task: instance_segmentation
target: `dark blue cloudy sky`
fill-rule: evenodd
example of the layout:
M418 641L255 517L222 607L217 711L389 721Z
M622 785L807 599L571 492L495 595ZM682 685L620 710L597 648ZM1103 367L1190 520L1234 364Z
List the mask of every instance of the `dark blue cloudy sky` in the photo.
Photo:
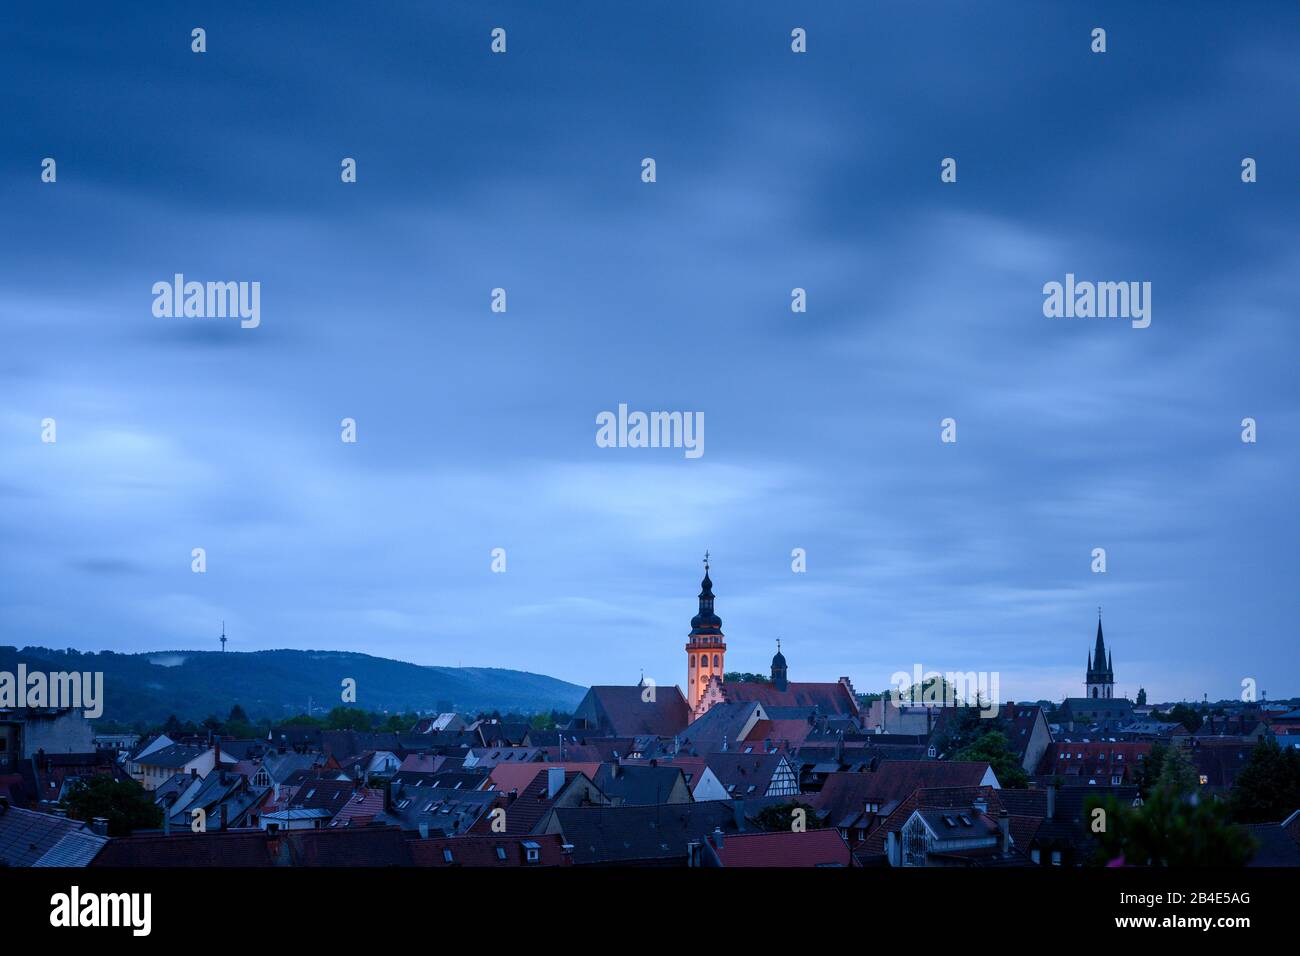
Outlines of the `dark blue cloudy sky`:
M1298 693L1297 327L1300 17L1295 4L790 2L683 0L423 3L215 3L5 5L0 20L0 643L126 650L213 647L224 617L233 649L347 648L424 663L510 666L589 684L684 680L683 645L708 547L733 669L764 670L780 635L796 680L852 679L871 690L910 667L1001 671L1003 694L1027 699L1078 693L1100 603L1121 692L1163 698L1235 696L1247 676L1274 697ZM153 317L151 285L178 272L194 279L261 281L262 325ZM1044 318L1042 285L1065 276L1152 282L1152 324ZM596 447L595 415L618 406L704 411L706 453ZM489 30L507 29L508 54L490 55ZM359 183L339 182L342 157L358 159ZM489 291L507 288L509 313L489 312ZM1108 29L1108 53L1089 52L1092 27ZM808 54L789 52L794 26L808 29ZM940 419L958 420L958 443L939 442ZM207 548L208 573L190 573L191 548ZM944 156L958 159L958 183L939 183ZM1258 159L1259 183L1239 181L1244 156ZM190 53L192 27L207 28L208 53ZM1244 416L1258 419L1258 444L1239 441ZM1092 548L1108 549L1108 573L1090 573ZM808 289L807 315L788 308L794 286ZM357 419L359 442L341 443L339 421ZM39 182L45 156L58 160L58 183ZM639 181L644 156L658 161L658 183ZM507 549L508 572L489 572L494 547ZM57 444L39 440L44 417L57 419ZM807 549L807 574L790 572L794 547Z

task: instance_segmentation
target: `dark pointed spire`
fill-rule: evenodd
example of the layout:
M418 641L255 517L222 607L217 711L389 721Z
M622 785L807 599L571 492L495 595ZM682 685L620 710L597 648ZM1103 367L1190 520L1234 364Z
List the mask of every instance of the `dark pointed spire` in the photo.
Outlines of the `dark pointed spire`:
M699 612L692 620L692 635L709 634L720 634L721 620L714 612L714 603L715 597L712 590L712 583L709 573L709 554L706 550L704 561L705 574L701 584L701 591L699 595Z
M1098 610L1099 614L1096 636L1095 649L1093 654L1092 663L1093 668L1097 670L1101 669L1107 660L1102 628L1101 615L1101 610L1099 606Z

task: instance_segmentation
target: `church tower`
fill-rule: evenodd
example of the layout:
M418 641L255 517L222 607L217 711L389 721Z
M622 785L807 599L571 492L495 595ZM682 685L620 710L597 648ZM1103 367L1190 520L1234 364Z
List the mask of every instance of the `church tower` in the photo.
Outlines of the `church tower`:
M1113 697L1113 687L1114 681L1111 660L1106 650L1103 637L1100 607L1094 652L1089 656L1086 677L1086 696L1091 699L1109 699Z
M788 666L780 647L780 640L777 638L777 651L771 662L771 682L777 691L785 692L788 688Z
M698 614L691 620L691 629L685 649L688 657L688 673L686 699L692 710L696 707L710 679L715 676L723 680L726 648L720 618L714 611L714 597L709 571L709 556L706 551L704 562L705 575L702 581Z

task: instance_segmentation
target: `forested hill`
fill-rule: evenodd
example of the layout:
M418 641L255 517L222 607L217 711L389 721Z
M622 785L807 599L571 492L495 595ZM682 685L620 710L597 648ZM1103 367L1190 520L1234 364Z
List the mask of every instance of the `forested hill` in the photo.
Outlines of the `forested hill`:
M340 705L343 679L356 680L356 706L371 711L409 712L451 707L458 711L542 712L551 710L572 711L585 693L585 688L543 675L506 669L424 666L356 653L327 651L275 650L249 652L165 651L133 654L0 646L0 670L15 672L20 661L31 670L104 672L104 719L113 721L162 723L169 715L196 722L211 714L224 716L238 703L251 719L281 719L307 711L309 697L317 710L324 711Z

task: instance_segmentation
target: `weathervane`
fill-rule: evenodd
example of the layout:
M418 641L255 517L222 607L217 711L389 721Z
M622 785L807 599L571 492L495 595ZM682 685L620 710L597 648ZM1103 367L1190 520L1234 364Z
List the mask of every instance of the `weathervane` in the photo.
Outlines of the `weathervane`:
M706 572L709 570L709 563L710 555L707 549L704 556L704 565Z

